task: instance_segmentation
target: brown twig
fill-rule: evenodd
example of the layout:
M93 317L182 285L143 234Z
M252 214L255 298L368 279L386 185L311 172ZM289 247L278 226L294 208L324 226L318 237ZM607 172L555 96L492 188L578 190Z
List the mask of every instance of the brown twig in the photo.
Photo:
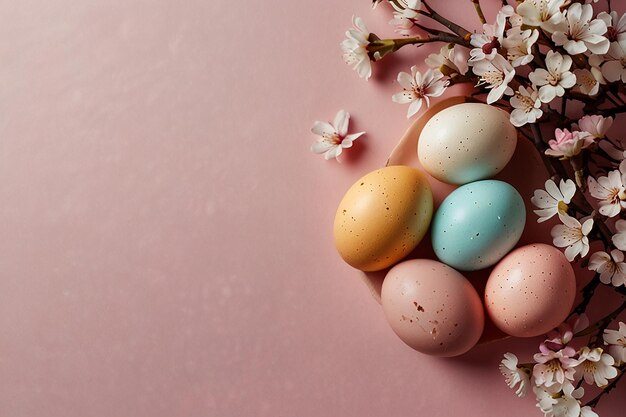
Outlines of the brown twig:
M476 12L482 24L486 24L486 19L483 12L480 4L480 0L471 0L471 1L474 5Z
M469 43L471 36L471 32L445 18L434 10L426 1L422 1L422 3L427 10L427 12L420 10L419 13L443 25Z

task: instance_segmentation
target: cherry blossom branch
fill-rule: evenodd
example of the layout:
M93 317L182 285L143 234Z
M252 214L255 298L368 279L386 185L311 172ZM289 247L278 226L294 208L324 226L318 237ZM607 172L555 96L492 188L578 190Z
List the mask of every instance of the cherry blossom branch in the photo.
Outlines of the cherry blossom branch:
M431 8L425 0L421 2L428 11L428 13L420 9L419 13L443 25L458 35L463 39L469 43L471 36L471 32L445 18L439 14Z
M576 337L580 337L585 336L596 333L602 333L614 319L616 319L626 308L626 300L620 306L608 315L598 321L594 324L579 332L574 335Z
M587 307L591 300L594 294L597 287L599 286L600 282L599 278L599 274L596 274L593 278L582 290L583 299L576 307L570 315L570 318L574 313L579 315L585 312Z
M599 113L604 116L614 116L618 114L625 113L626 113L626 105L621 105L612 108L606 109L597 109L596 111Z
M471 0L471 1L474 5L476 12L482 24L487 24L486 19L483 12L480 4L480 0Z
M381 59L387 55L394 52L407 45L416 45L428 43L439 42L452 43L467 47L470 43L455 35L442 32L440 32L436 35L428 35L421 37L415 37L391 39L381 39L371 36L369 44L367 46L368 53L371 59L376 61Z

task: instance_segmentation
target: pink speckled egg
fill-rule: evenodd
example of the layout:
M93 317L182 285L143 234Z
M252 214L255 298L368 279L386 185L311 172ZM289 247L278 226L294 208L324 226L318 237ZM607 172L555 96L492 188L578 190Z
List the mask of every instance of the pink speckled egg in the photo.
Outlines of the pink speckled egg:
M573 269L562 252L554 247L546 244L531 244L514 250L499 262L490 274L485 291L485 307L494 324L501 330L510 335L520 337L532 337L544 334L556 327L565 320L573 305L576 292L576 281Z
M481 336L484 325L484 312L480 297L474 288L466 278L454 269L442 263L432 260L418 259L403 262L393 267L387 274L382 284L381 302L386 317L394 332L409 346L425 354L448 357L463 354L473 347Z

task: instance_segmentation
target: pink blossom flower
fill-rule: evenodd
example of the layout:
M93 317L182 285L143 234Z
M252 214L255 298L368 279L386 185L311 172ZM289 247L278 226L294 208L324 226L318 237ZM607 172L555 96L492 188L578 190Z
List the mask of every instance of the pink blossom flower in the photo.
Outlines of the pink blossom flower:
M604 138L606 133L612 125L614 119L611 117L605 117L598 115L588 115L581 118L578 122L578 128L582 131L588 133L595 138Z
M555 131L555 140L550 140L549 143L550 148L545 151L546 155L557 157L561 157L561 159L567 159L579 154L581 150L590 146L594 143L593 138L583 132L577 131L571 132L567 129L562 130L557 128Z
M534 359L537 363L533 369L533 376L537 385L543 385L547 387L551 387L555 385L562 386L568 381L573 381L575 371L574 367L578 365L578 361L572 357L577 353L572 347L566 347L556 352L549 349L543 344L540 347L540 353L534 354Z
M352 147L354 141L366 132L360 132L352 134L348 134L350 114L344 110L340 110L336 115L333 124L321 121L316 121L310 131L319 136L316 141L311 147L311 151L317 154L324 154L325 159L329 160L333 158L337 159L344 149Z

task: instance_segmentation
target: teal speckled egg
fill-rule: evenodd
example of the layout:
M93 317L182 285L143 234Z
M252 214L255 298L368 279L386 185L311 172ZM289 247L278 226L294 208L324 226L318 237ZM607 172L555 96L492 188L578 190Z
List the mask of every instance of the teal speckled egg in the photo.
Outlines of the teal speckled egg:
M437 257L446 264L460 270L469 271L482 269L494 265L512 249L521 237L525 224L526 212L522 198L514 187L505 182L494 180L483 180L461 186L446 197L433 217L432 226L432 244Z

